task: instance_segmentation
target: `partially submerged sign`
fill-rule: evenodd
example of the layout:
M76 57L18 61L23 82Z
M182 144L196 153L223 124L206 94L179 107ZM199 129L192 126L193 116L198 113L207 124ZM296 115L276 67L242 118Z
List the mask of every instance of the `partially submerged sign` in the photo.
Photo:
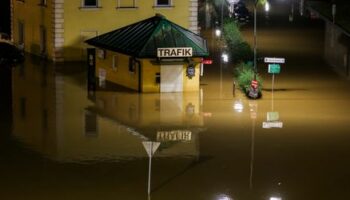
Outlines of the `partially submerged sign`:
M271 122L263 122L263 127L264 129L277 128L283 128L283 122L279 121L275 121Z
M176 57L191 57L193 56L193 52L192 47L182 47L180 48L157 48L157 57L161 58Z

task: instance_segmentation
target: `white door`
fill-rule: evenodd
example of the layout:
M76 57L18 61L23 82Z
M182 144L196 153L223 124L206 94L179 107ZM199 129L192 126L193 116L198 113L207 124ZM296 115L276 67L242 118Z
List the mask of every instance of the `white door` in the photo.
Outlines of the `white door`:
M183 74L182 69L183 71L183 66L181 65L161 65L161 74L160 72L161 79L160 88L160 92L182 92L183 90Z

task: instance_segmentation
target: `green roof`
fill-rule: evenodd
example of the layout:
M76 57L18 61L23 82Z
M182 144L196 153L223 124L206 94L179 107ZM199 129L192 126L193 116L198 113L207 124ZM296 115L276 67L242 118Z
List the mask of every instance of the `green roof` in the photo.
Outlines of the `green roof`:
M190 31L168 20L164 16L158 15L121 28L84 41L90 45L109 50L141 58L157 58L157 48L192 47L193 57L205 57L209 55L206 40L201 37L197 34Z

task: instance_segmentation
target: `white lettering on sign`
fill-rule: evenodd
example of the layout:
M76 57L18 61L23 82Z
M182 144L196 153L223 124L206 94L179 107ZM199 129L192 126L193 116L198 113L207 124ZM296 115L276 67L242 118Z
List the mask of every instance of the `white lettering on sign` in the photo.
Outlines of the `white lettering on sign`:
M157 51L157 57L192 57L193 53L192 47L184 47L182 48L158 48Z
M192 132L188 130L175 130L171 131L158 131L157 134L157 141L189 141L191 140Z
M279 121L276 121L272 122L263 122L263 127L264 129L277 128L283 128L283 122Z
M265 63L285 63L285 58L279 58L269 57L265 57L264 60Z

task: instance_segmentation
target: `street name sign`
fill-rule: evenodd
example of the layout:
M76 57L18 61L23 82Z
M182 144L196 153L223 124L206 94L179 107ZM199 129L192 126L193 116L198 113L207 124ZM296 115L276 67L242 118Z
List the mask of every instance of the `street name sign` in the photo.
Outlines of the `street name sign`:
M181 47L177 48L157 48L157 56L160 57L192 57L193 53L193 51L192 47Z
M263 127L264 129L277 128L283 128L283 122L279 121L276 121L272 122L263 122Z
M268 73L275 74L279 74L280 72L280 65L278 64L268 64Z
M281 58L269 57L265 57L264 60L265 63L278 63L282 64L285 63L285 58Z

